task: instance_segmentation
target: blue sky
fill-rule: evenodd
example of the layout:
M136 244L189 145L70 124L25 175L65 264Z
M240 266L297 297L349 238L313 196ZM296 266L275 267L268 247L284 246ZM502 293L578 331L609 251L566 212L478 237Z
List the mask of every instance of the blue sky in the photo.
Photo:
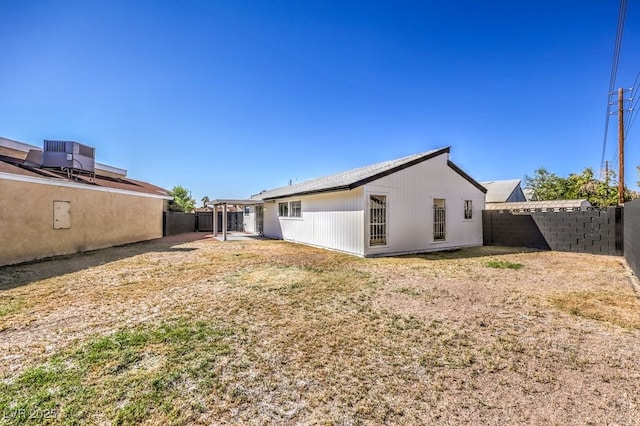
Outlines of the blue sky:
M615 1L419 1L415 2L337 1L27 1L0 1L0 53L0 136L40 146L43 139L76 140L96 148L97 161L129 170L129 176L169 188L178 184L189 188L198 202L205 194L212 198L245 197L265 189L394 158L451 145L451 159L478 180L521 178L542 166L562 176L590 167L600 168L607 97L619 4ZM633 1L629 7L616 87L631 87L640 68L640 5ZM635 189L640 153L637 142L640 123L629 130L626 167L627 185ZM615 159L616 133L614 116L605 159Z

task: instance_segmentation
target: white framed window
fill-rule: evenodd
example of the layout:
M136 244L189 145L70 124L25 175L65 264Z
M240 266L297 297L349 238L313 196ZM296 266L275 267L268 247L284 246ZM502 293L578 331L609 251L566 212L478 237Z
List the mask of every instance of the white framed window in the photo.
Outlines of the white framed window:
M290 204L290 217L295 217L299 218L302 217L301 205L301 201L291 201Z
M446 203L445 199L435 198L433 204L434 221L433 222L433 237L434 241L445 241L446 237Z
M250 208L249 206L245 206L244 209L244 215L249 215L250 213Z
M288 203L286 202L281 202L279 203L278 204L278 213L279 217L288 217Z
M369 220L370 224L369 243L371 246L378 245L386 245L387 241L387 197L383 195L369 195Z
M473 217L473 211L472 204L472 200L464 200L464 219L472 219Z

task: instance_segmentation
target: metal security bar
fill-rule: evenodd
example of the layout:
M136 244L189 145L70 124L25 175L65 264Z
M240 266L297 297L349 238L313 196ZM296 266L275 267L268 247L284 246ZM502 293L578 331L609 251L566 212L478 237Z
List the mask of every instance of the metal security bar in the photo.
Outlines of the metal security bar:
M433 237L434 241L444 241L446 238L446 208L445 199L434 199L434 222Z
M473 214L472 205L472 200L465 200L464 203L464 218L467 219L472 219L472 212Z
M387 236L386 229L386 196L378 195L370 195L370 245L385 245Z

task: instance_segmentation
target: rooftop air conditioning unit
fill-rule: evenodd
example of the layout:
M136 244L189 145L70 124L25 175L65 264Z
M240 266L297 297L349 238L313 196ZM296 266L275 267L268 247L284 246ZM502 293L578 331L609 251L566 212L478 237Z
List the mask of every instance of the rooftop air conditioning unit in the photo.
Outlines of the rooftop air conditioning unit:
M94 173L95 169L95 148L89 147L73 141L44 140L44 148L42 154L42 167L55 168L71 169L90 173Z

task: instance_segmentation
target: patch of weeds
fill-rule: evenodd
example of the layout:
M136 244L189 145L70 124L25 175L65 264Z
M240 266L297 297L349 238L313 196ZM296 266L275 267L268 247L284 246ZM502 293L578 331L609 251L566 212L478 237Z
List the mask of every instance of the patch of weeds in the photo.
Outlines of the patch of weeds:
M524 267L524 264L512 262L504 260L490 260L486 262L485 261L484 265L491 268L502 269L512 269L516 270L520 269Z
M154 326L142 326L118 331L110 335L92 339L79 347L56 355L46 363L28 369L18 376L0 381L0 413L54 413L56 422L72 424L83 423L88 418L106 420L119 424L139 424L153 419L152 423L173 423L188 420L190 415L197 416L196 405L190 403L184 388L207 394L224 392L224 386L219 381L217 364L220 357L232 353L228 341L232 334L230 330L207 323L180 319ZM43 419L26 417L17 419L21 424L35 424Z
M404 287L396 290L395 291L395 292L413 297L419 297L422 293L413 289Z
M507 352L520 353L520 354L525 352L525 347L516 337L512 336L498 336L493 345L494 349L499 352Z
M581 356L579 352L575 350L571 350L568 355L567 359L569 364L582 371L585 371L589 367L591 363L588 358Z
M394 315L391 320L389 324L389 328L397 330L411 330L420 329L424 326L423 321L411 315L407 317L400 316L398 315Z
M23 300L17 298L11 297L6 297L4 298L0 298L0 317L2 317L18 311L24 306Z
M426 260L432 260L453 259L462 258L466 257L466 256L469 251L465 251L461 249L452 249L448 250L441 250L422 254L417 256Z
M439 368L453 368L455 369L468 367L476 362L477 357L469 337L464 333L453 331L447 334L441 333L437 334L435 339L432 343L430 348L423 353L419 360L420 365L424 367Z
M282 300L289 303L316 304L320 301L333 301L336 296L360 293L364 288L377 283L369 273L347 268L325 269L308 266L272 266L267 268L261 268L240 273L230 277L229 281L236 285L245 287L257 292L270 293L275 293L281 296L287 296Z
M632 293L622 293L607 291L580 291L578 292L570 292L564 293L551 297L551 303L556 307L572 315L611 323L629 329L640 329L640 302L636 296Z

